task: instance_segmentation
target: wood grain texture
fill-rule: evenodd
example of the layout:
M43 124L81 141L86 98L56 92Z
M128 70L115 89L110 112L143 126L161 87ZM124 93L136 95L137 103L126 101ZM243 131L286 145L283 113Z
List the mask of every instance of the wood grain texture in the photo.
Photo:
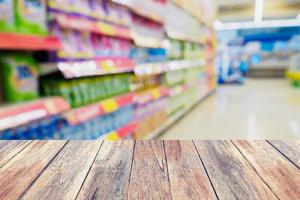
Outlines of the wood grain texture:
M296 199L300 199L300 170L277 151L269 144L265 141L234 141L235 145L236 145L262 178L270 187L277 196L281 199L290 199L294 200Z
M0 168L6 163L13 157L21 151L28 145L32 142L30 141L0 141Z
M283 154L300 169L300 140L296 141L292 140L287 141L279 140L270 140L272 141L267 141L271 144L280 152Z
M55 158L53 161L39 178L29 190L25 194L22 199L35 200L40 200L44 199L51 200L64 200L62 199L70 200L75 199L80 189L100 147L102 141L70 141Z
M164 141L167 160L167 162L170 180L172 196L174 200L191 199L216 199L216 197L210 183L197 152L194 145L192 141Z
M26 147L23 151L18 154L7 163L0 169L0 199L11 200L18 199L27 188L41 172L54 156L56 155L66 142L64 141L34 141Z
M241 199L245 200L268 199L277 199L272 192L243 157L231 142L227 141L195 141L195 144L202 159L205 167L208 173L219 199Z
M128 195L128 199L154 199L171 199L171 195L166 162L164 149L162 141L136 141L132 170Z
M84 184L81 190L77 199L82 200L91 199L103 200L111 200L126 199L128 190L132 161L134 146L134 141L130 140L125 140L123 141L119 141L113 142L105 141L102 145L98 155Z

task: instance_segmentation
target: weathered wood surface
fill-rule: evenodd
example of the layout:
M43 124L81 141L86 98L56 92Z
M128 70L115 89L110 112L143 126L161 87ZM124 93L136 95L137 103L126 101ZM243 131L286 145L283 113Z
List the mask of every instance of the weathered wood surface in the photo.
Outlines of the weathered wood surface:
M52 159L61 149L65 143L64 141L55 141L51 142L47 141L42 142L38 141L35 141L30 144L22 151L14 157L0 169L0 199L6 200L10 200L17 199L21 196L30 185L39 175Z
M236 141L234 142L244 156L248 160L268 186L269 186L279 199L300 199L300 170L282 155L269 144L265 141Z
M70 141L60 153L53 161L48 167L47 169L27 192L22 199L31 200L51 199L52 200L68 200L75 199L86 177L100 147L102 141L98 141L94 143L90 142L82 141Z
M30 141L3 141L1 142L0 143L0 168L7 162L17 154L21 151L28 145L32 142Z
M251 199L277 199L256 173L234 146L230 141L195 141L195 144L198 150L199 154L203 161L205 167L211 180L214 187L220 199L244 199L242 200Z
M300 141L295 141L291 140L287 141L279 140L270 140L272 141L267 141L272 145L280 152L285 156L300 169Z
M143 199L147 200L158 199L241 199L245 200L268 199L276 199L293 200L300 199L299 141L134 141L128 140L115 142L103 141L14 141L10 142L4 141L0 142L0 200L30 199L53 199L82 200Z
M128 197L128 199L165 199L163 200L171 199L171 193L169 181L166 161L164 149L163 145L163 141L137 141L135 146L134 157L131 176Z
M110 142L106 141L103 143L99 153L84 184L77 199L95 199L99 200L104 199L125 199L127 195L128 191L133 154L134 146L134 141L125 140L125 141Z
M213 189L210 183L194 145L192 141L164 141L165 146L168 168L169 173L172 196L174 200L191 199L216 199Z

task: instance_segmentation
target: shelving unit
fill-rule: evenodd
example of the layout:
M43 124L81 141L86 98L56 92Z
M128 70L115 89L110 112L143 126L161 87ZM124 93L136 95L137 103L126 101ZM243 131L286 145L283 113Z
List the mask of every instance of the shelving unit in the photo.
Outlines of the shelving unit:
M126 6L130 9L135 13L146 18L156 22L159 23L164 23L164 18L161 12L163 10L159 7L162 6L160 3L152 1L145 2L141 2L137 0L112 0L112 2ZM148 6L152 6L152 10L150 7Z
M134 93L130 93L128 94L123 95L116 97L106 99L97 103L70 110L63 114L63 116L69 123L73 125L77 125L85 122L91 119L107 114L111 113L127 105L132 104L133 104Z
M71 15L54 13L53 17L62 27L81 31L87 31L100 34L114 37L118 37L126 39L132 39L130 28L125 26L121 26L116 24L109 23L104 21L100 21L92 20L87 18Z
M191 111L192 111L192 109L204 100L213 93L215 92L215 90L211 90L197 101L196 103L189 106L179 111L168 119L167 120L167 121L163 123L163 125L159 127L152 132L146 137L145 136L145 140L151 140L159 138L160 134L161 135L170 128L177 122Z
M50 50L55 51L53 50L58 50L62 47L59 41L56 37L48 36L44 36L30 35L15 33L1 33L0 31L0 49L3 50Z
M214 51L212 43L214 35L208 25L212 20L207 16L198 16L190 9L181 4L170 0L150 1L145 2L136 0L123 1L119 0L112 0L104 3L100 1L91 7L85 2L75 2L51 0L48 2L49 28L49 36L36 36L17 33L0 33L0 50L44 51L34 56L38 59L39 68L38 72L33 73L31 77L40 78L38 84L40 97L19 105L13 105L8 109L0 109L0 138L13 134L10 138L21 139L106 139L114 140L126 138L153 138L184 115L195 104L196 100L215 88L215 73L211 63ZM174 18L176 11L181 14L182 23ZM192 6L199 8L204 1L200 1ZM51 95L45 99L39 99L44 95ZM50 97L54 95L64 96L65 100L61 97ZM207 19L207 24L202 22ZM174 40L176 44L172 47Z
M137 127L138 122L132 121L134 122L131 122L126 125L125 126L118 129L107 134L102 137L98 139L102 140L100 139L106 139L114 141L114 140L125 139L129 137L134 132L136 127Z
M14 105L8 105L0 108L0 131L29 123L33 121L54 115L59 114L65 111L69 110L70 106L63 98L57 97L47 98L31 102Z
M99 59L93 59L86 61L63 61L55 63L47 63L42 65L40 75L46 75L58 71L60 71L64 77L64 78L68 79L75 78L91 76L95 76L112 74L116 74L129 72L133 72L135 68L136 64L131 60L127 58L101 58Z

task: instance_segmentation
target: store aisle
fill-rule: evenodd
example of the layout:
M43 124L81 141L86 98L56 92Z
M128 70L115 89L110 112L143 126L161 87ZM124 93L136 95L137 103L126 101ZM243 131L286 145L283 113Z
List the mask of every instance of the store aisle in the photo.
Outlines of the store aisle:
M174 126L169 129L160 139L286 139L300 139L300 91L292 88L288 84L286 80L264 80L248 80L244 86L220 86L215 94L210 97L203 102Z

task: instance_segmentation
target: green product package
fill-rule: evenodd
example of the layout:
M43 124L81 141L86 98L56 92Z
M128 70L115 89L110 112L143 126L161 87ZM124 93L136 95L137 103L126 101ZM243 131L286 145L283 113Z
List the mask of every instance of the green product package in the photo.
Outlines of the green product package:
M15 22L14 5L14 0L0 0L0 32L11 32L15 30Z
M19 32L25 33L28 34L33 34L46 35L48 32L47 28L47 24L46 1L44 0L14 0L15 4L16 22L17 27Z
M32 56L27 54L12 54L8 55L1 55L0 64L0 70L4 73L0 73L3 75L4 97L6 101L11 102L20 102L34 99L38 97L38 67Z

